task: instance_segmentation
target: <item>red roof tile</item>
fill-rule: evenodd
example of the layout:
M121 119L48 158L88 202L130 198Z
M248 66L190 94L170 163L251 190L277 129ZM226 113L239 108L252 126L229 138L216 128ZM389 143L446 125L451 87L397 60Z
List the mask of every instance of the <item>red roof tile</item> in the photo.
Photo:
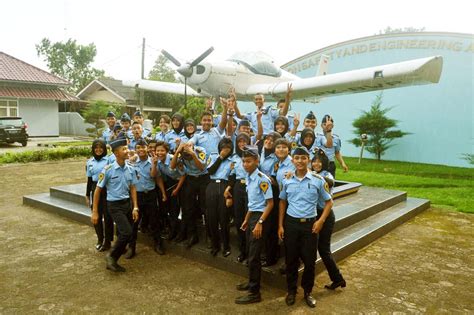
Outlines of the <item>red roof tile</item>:
M69 82L57 76L47 72L27 63L13 57L7 54L0 51L0 81L15 81L28 82L48 84L57 85L69 85Z
M66 101L76 101L80 99L63 91L59 89L42 89L22 87L8 87L0 86L0 97L13 97L23 99L44 99Z

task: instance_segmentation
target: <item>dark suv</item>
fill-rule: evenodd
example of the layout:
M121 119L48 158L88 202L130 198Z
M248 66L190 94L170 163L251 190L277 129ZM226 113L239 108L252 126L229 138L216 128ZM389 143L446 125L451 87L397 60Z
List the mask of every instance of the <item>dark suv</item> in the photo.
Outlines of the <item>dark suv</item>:
M12 143L17 142L21 143L23 147L26 146L28 139L27 128L27 124L23 121L21 117L8 117L0 116L0 142Z

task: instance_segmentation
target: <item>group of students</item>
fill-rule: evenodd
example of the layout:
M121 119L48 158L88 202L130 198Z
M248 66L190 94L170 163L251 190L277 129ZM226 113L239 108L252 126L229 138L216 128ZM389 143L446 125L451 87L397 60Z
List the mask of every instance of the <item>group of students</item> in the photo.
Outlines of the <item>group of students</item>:
M106 257L107 269L117 272L126 270L117 262L124 253L127 259L135 256L138 229L151 235L154 241L154 249L159 254L164 254L162 236L177 243L184 242L189 249L199 242L198 227L202 224L210 241L210 254L216 256L220 251L225 258L231 254L229 235L232 221L238 236L238 261L249 265L249 281L237 285L237 289L248 293L235 299L236 304L247 304L261 301L260 288L261 267L275 265L280 257L279 238L285 248L285 264L282 269L286 274L288 286L287 305L294 305L297 288L298 270L301 260L304 266L301 284L304 290L304 298L309 307L315 307L315 299L311 296L315 275L316 250L320 255L333 282L325 287L332 290L346 285L331 254L330 241L335 220L332 205L331 190L334 183L336 158L346 172L347 168L340 152L341 140L331 132L335 121L328 115L324 116L321 123L322 133L315 133L316 117L311 111L304 119L304 129L298 134L299 116L287 116L292 90L289 84L286 98L278 102L277 108L265 107L263 94L255 94L256 111L242 115L237 105L235 94L231 93L228 98L219 98L223 110L219 116L210 111L211 102L201 116L201 130L197 131L196 123L191 119L186 119L179 113L161 116L159 123L160 131L155 134L143 127L143 115L137 111L133 116L133 122L127 114L122 115L118 124L114 113L109 113L106 118L108 126L101 138L92 143L92 157L87 163L87 203L92 196L92 220L98 237L97 250L102 251L110 250ZM114 222L117 228L117 239L112 247ZM106 143L114 154L107 155Z

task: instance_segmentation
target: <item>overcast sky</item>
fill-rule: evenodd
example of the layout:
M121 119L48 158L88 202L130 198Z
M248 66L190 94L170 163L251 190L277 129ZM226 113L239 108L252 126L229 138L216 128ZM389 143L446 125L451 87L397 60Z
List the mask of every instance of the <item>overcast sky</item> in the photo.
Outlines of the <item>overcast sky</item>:
M1 3L2 13L0 20L0 50L24 61L47 70L45 63L36 55L35 45L45 37L53 41L64 41L71 37L81 44L95 43L98 52L94 66L105 70L107 75L120 79L139 79L142 37L146 38L146 61L145 72L148 73L162 48L185 60L193 59L210 46L214 46L215 50L208 58L212 60L225 59L235 52L245 50L262 50L273 56L276 63L280 65L313 51L343 41L373 35L388 26L395 28L414 27L432 31L474 33L474 23L472 17L471 1L465 0L435 1L402 0L394 1L341 0L337 1L285 1L253 0L223 1L202 0L196 1L173 0L167 1L123 0L43 0L6 0Z

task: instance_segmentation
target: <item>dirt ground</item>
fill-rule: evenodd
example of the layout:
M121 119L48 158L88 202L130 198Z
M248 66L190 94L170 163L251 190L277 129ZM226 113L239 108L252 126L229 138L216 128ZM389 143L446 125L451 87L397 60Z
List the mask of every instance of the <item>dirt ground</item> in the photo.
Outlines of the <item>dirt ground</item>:
M138 256L130 261L122 260L127 272L123 274L113 274L105 270L104 255L94 251L95 234L92 228L49 213L22 205L22 195L46 192L50 186L74 183L84 180L84 160L0 166L0 314L49 313L179 313L193 314L236 313L287 313L296 314L315 313L304 304L300 291L296 305L287 308L284 301L285 292L265 285L262 290L263 302L255 305L239 306L232 301L240 294L234 288L244 278L173 255L158 256L146 245L138 245ZM461 314L474 313L474 250L473 215L432 208L342 262L339 266L348 284L346 288L330 292L322 287L330 281L325 273L317 276L314 294L318 302L316 311L320 313L430 313Z

